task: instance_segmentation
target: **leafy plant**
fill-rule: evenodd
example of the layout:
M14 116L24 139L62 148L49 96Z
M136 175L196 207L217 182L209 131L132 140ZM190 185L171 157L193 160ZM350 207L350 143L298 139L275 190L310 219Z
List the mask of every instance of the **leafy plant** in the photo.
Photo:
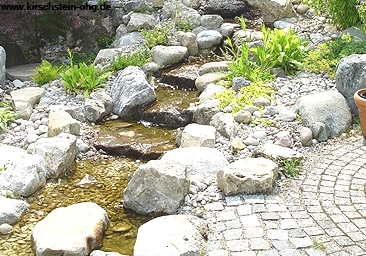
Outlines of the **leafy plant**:
M313 247L316 249L318 249L322 251L325 251L326 247L324 243L320 241L318 241L318 240L314 238L313 240L312 238Z
M282 171L285 176L294 177L298 177L300 172L301 172L301 160L299 159L290 159L288 160L283 160L282 163Z
M17 118L17 114L13 111L11 105L5 102L0 102L0 129L2 130L6 130L8 124L16 120Z
M5 171L7 168L7 166L5 165L1 166L0 167L0 172Z
M148 62L148 61L152 54L149 48L143 47L132 53L126 55L118 54L116 58L113 58L111 62L110 69L113 71L115 71L123 69L129 66L141 66Z
M42 64L35 69L36 73L37 74L31 77L34 82L41 85L52 81L57 79L60 75L62 71L63 67L61 66L57 66L53 65L49 62L46 60L42 60Z
M111 48L113 43L115 39L115 36L110 36L103 34L99 36L97 40L97 44L100 49Z
M104 73L96 68L93 64L88 65L84 63L81 63L77 65L73 63L73 56L71 50L68 50L70 61L70 67L61 75L64 82L64 86L67 93L78 93L83 90L84 94L84 97L86 97L93 91L98 88L103 87L106 79L113 72L108 72Z
M325 73L329 75L329 77L333 78L335 77L336 69L338 63L340 59L353 54L366 54L366 46L363 41L355 37L351 37L348 33L341 36L332 41L330 41L318 45L318 48L309 52L309 57L304 61L304 65L305 69L315 73Z
M168 26L157 26L152 30L148 30L142 29L139 31L144 37L145 41L145 45L149 48L151 48L157 45L167 45L169 41L170 29Z

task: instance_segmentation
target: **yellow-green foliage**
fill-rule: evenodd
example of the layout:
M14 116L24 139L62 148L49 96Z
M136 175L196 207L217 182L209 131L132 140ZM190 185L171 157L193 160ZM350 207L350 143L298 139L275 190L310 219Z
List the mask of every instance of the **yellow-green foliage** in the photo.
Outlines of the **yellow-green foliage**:
M232 112L235 113L239 111L244 107L248 105L253 105L254 100L259 97L265 97L271 100L271 94L273 93L273 89L269 85L257 82L259 83L252 83L248 86L241 88L240 93L236 94L232 88L230 88L223 92L217 93L213 97L220 100L219 108L222 109L231 104L233 108Z
M60 75L63 69L63 67L61 66L57 66L53 65L49 62L46 60L42 60L42 61L41 65L36 68L36 74L31 77L34 82L40 85L50 82L57 79Z
M17 114L12 110L12 108L9 103L4 102L0 102L0 130L6 130L8 124L14 121L18 118Z
M305 68L310 71L314 73L326 73L330 78L334 78L335 76L335 68L338 62L339 61L335 59L331 60L326 56L329 54L330 50L329 46L327 44L323 43L318 45L318 49L313 51L310 51L307 59L305 59L304 64Z
M151 48L157 45L167 45L169 41L170 29L168 26L157 26L152 30L147 30L143 29L139 31L144 37L145 41L145 45L149 48Z

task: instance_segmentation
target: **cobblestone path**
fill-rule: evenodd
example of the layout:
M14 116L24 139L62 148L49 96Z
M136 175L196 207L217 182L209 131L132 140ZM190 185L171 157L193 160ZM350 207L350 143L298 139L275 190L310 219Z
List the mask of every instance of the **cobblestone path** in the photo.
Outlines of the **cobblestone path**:
M256 255L260 256L273 255L289 256L306 255L314 256L319 255L330 255L334 256L349 255L366 255L366 147L362 146L362 136L354 136L326 147L319 153L311 166L297 179L291 180L285 195L281 193L277 195L240 195L225 198L225 203L218 202L208 205L206 215L209 224L208 245L208 256L249 256Z

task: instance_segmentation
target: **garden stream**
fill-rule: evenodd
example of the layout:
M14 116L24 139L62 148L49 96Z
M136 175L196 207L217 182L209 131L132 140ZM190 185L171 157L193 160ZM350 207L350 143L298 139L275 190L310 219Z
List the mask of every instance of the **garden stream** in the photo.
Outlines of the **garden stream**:
M55 208L62 207L81 202L88 201L94 202L106 210L110 221L110 225L104 237L102 251L113 251L128 255L133 255L133 248L136 238L138 228L153 217L142 216L122 207L122 203L124 190L130 177L140 165L144 163L144 160L133 159L122 156L114 156L95 160L79 160L74 163L71 169L65 176L55 180L49 181L45 187L27 200L30 205L29 210L18 223L14 224L12 233L7 235L0 235L0 247L1 255L7 256L14 255L34 255L31 239L31 232L35 224L40 221ZM117 120L112 120L94 127L101 132L116 131L134 134L133 138L137 135L142 136L147 140L151 139L152 141L161 140L166 149L174 149L175 145L174 129L171 129L138 123L128 123ZM156 91L159 105L166 100L173 105L172 98L177 98L176 104L183 108L187 108L189 104L196 101L197 91L166 89ZM91 180L95 179L94 183L82 186L78 184L86 175Z

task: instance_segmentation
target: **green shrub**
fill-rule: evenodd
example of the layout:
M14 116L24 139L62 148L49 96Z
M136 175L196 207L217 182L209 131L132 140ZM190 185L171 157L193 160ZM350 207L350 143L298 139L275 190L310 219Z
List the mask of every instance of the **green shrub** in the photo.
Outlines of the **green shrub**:
M304 66L306 70L316 73L323 73L327 74L331 78L335 78L336 70L337 65L340 59L353 54L366 54L366 46L363 41L355 37L351 37L349 34L345 34L341 37L339 37L332 41L330 41L318 45L318 48L309 52L309 56L304 62Z
M110 36L103 34L99 36L97 40L97 44L100 49L111 48L112 48L112 45L115 39L115 36Z
M345 29L352 26L356 25L363 19L360 19L359 13L357 8L361 1L359 0L309 0L305 2L315 9L318 14L329 14L332 19L332 23L339 29Z
M41 65L36 68L36 75L35 75L31 77L34 82L40 85L56 80L60 75L63 69L63 67L61 66L57 66L53 65L49 62L46 60L42 60L42 61Z
M152 30L148 30L142 29L139 31L143 36L145 40L145 45L149 48L151 48L157 45L167 45L169 41L170 29L168 26L157 26Z
M137 66L141 67L142 65L146 64L151 57L152 54L149 48L144 47L139 49L135 52L126 55L118 54L117 57L112 59L110 67L110 70L114 71L121 70L129 66Z
M72 54L70 50L68 50L70 61L70 67L61 75L64 82L65 91L68 93L78 93L82 90L85 98L93 91L98 88L104 87L106 78L113 72L108 72L102 73L102 71L97 69L93 64L88 65L84 63L81 63L77 65L73 63L73 58Z
M17 114L13 111L11 105L5 102L0 102L0 130L6 130L8 124L16 120L17 118Z

